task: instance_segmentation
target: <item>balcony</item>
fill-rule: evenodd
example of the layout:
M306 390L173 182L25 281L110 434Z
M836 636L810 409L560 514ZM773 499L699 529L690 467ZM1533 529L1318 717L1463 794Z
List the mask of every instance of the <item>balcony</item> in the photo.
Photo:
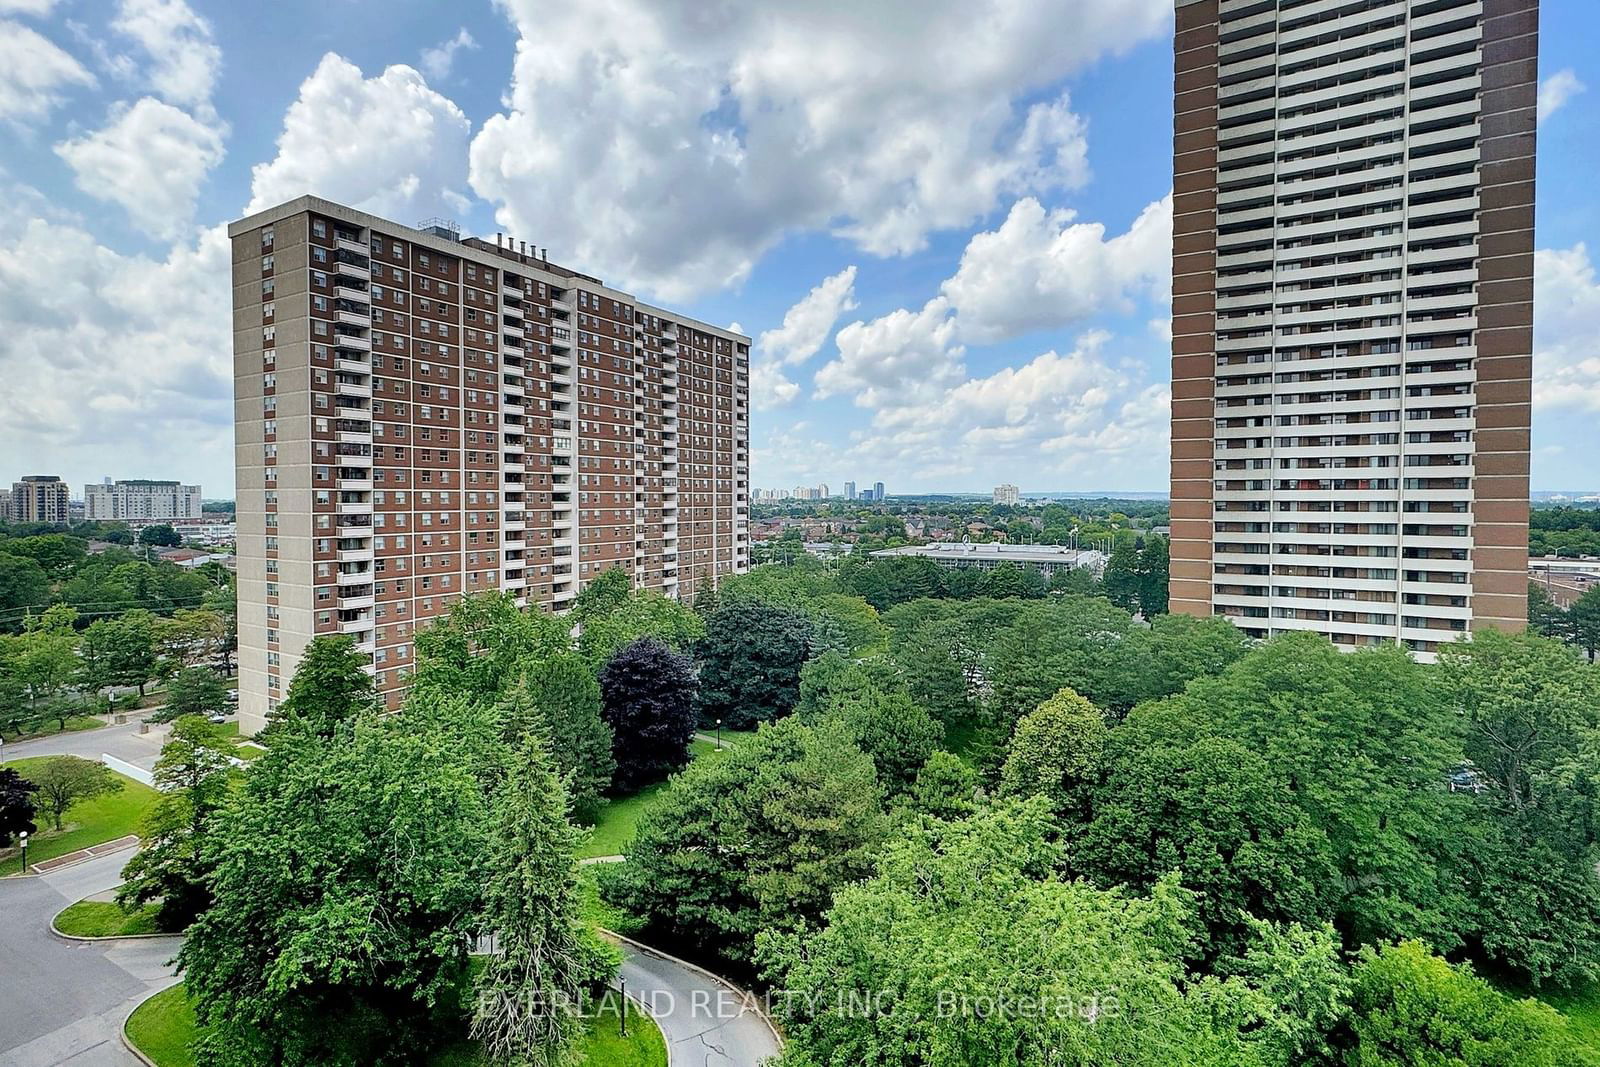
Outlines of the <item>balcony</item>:
M336 560L340 563L370 562L374 560L375 556L373 548L369 547L349 549L341 549L336 552Z

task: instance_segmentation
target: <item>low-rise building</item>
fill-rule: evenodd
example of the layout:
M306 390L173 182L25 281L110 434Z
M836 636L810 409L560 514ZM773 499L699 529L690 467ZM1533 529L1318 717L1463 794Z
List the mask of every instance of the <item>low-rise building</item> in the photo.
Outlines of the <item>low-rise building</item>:
M1097 575L1103 572L1107 559L1106 554L1096 550L1044 545L1014 545L998 543L941 543L885 549L873 553L874 558L917 557L930 559L943 567L991 570L1005 563L1032 567L1048 577L1060 571L1078 568L1089 570Z

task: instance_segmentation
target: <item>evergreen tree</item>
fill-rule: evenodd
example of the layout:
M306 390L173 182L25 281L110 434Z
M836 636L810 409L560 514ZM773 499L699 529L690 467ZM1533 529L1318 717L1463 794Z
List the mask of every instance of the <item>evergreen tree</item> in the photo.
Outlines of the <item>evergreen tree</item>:
M1125 610L1131 612L1139 610L1142 585L1138 556L1132 536L1118 537L1110 556L1102 579L1105 595L1112 603Z
M497 948L476 980L471 1033L482 1044L490 1062L533 1067L558 1067L578 1061L576 1042L583 1029L581 1014L585 992L608 981L617 963L581 926L576 886L574 852L579 835L566 818L568 798L536 731L526 735L493 807L493 832L487 846L485 926L495 939Z
M529 733L536 733L545 745L553 765L566 782L575 820L592 823L615 770L612 730L601 717L601 691L593 673L578 654L564 653L530 663L500 704L503 739L518 748Z
M803 615L773 603L757 600L729 601L728 597L707 620L705 637L696 648L700 667L700 712L702 724L708 726L719 718L729 729L745 729L790 713L798 700L800 669L813 652L813 626Z
M1146 538L1138 559L1140 611L1147 620L1168 612L1169 576L1169 546L1166 538L1158 535L1151 535Z

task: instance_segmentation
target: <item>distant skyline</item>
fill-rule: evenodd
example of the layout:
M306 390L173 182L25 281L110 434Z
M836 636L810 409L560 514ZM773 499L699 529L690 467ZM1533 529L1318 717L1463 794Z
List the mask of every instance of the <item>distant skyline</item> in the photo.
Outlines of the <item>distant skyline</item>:
M352 0L244 6L210 0L0 0L0 276L0 377L14 402L0 407L0 480L53 472L79 492L102 476L172 478L231 498L233 462L227 220L308 191L406 221L445 215L471 234L503 233L550 248L550 257L754 338L752 484L817 484L813 470L859 471L895 491L988 491L1000 481L1082 490L1109 483L1155 492L1167 487L1172 0L987 0L710 6L623 0L594 9L517 0L444 5ZM1533 487L1581 484L1590 476L1600 402L1600 211L1589 163L1600 137L1600 3L1546 0L1542 5ZM626 67L628 78L591 79L596 66Z

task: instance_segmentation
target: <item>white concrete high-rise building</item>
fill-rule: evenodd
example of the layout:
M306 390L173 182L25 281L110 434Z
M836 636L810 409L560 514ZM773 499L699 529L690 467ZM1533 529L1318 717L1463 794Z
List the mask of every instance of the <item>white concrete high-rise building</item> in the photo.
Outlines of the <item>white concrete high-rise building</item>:
M182 485L175 481L147 480L139 479L111 481L107 479L104 483L86 485L84 490L85 518L89 520L134 520L197 519L202 517L202 489L196 485Z
M1538 0L1176 0L1171 602L1173 611L1226 615L1255 636L1312 629L1347 647L1397 642L1423 655L1477 627L1519 628L1525 623L1531 363L1533 213Z
M994 487L992 494L992 502L996 504L1014 506L1019 502L1019 490L1017 485L1007 483Z

